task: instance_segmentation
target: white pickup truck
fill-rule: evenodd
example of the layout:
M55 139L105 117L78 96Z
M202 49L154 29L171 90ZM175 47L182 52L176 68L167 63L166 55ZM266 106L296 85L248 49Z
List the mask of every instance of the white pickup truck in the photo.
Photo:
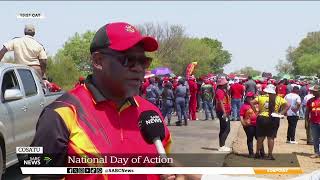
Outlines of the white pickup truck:
M1 89L0 102L0 178L6 168L7 168L17 163L18 161L16 153L16 147L23 146L29 146L31 143L35 134L36 124L40 114L44 107L46 106L62 95L62 92L45 94L39 79L34 70L28 66L11 64L4 63L0 63L0 85Z

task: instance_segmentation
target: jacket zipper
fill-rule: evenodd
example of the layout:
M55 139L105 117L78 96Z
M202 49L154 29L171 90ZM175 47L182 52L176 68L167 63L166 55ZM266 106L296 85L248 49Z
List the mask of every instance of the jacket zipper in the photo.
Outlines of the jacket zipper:
M121 120L120 116L120 112L118 112L119 123L120 131L120 138L122 143L124 141L123 128L122 129L120 118Z

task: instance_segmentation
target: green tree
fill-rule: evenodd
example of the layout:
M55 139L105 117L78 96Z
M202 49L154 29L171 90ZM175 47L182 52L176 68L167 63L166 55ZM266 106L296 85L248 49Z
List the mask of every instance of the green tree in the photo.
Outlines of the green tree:
M206 37L200 40L205 43L210 49L211 51L209 59L209 64L208 64L210 68L214 72L219 72L223 71L223 67L231 62L231 59L232 55L228 51L223 49L222 42L219 41L215 39L211 39Z
M320 76L320 53L316 54L305 54L297 60L296 65L297 63L297 71L304 75L306 75L310 76L317 75L319 78Z
M158 41L159 45L159 49L154 53L150 53L155 60L151 67L151 69L158 66L166 66L171 68L175 73L180 75L184 75L187 65L192 62L197 61L198 65L195 71L196 75L204 74L210 72L217 72L222 71L225 65L231 62L231 54L227 51L222 48L222 43L217 40L208 38L204 38L200 39L196 38L191 38L186 35L184 27L180 25L157 24L151 23L145 23L145 24L137 26L143 34L155 37Z
M211 72L218 72L223 70L223 66L231 62L231 54L226 50L224 50L221 42L217 40L208 38L190 38L185 33L185 28L180 25L176 25L147 23L137 26L142 34L156 37L159 44L159 49L155 52L147 53L147 55L153 58L153 60L150 69L161 66L165 66L171 68L177 75L184 75L187 65L192 62L197 61L198 65L194 72L197 76ZM91 72L90 53L90 44L94 36L94 32L88 31L83 34L76 33L66 41L62 49L59 50L55 56L49 59L48 70L48 76L52 77L55 82L62 86L67 88L72 87L74 83L80 75L85 76ZM63 72L68 72L68 77L62 76Z
M78 80L80 73L77 69L76 66L72 60L71 57L61 56L63 57L50 57L48 58L47 75L49 78L52 78L53 82L57 83L58 85L62 87L62 89L67 90L71 89Z
M186 38L183 44L181 49L175 56L175 63L170 66L174 71L181 75L185 75L185 73L187 65L195 61L199 63L198 64L194 72L196 76L210 72L212 72L212 68L211 70L209 64L211 50L208 46L199 39L193 38Z
M96 32L88 31L83 34L74 33L76 34L70 38L69 39L64 45L62 49L60 49L56 55L57 58L69 59L73 62L76 68L80 73L81 75L85 76L91 72L90 53L90 45L95 33Z
M312 32L308 33L306 37L300 42L298 47L294 49L295 48L288 49L287 54L287 58L288 62L292 63L293 69L293 71L292 71L294 75L299 75L316 74L318 73L317 69L316 69L312 67L317 67L320 63L320 61L316 61L309 58L316 58L317 60L317 57L320 52L320 31L318 32Z

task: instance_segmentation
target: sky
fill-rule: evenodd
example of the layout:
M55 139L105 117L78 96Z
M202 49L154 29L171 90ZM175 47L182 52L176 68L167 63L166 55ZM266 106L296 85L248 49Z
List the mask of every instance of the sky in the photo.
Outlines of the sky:
M247 66L251 66L258 70L276 73L275 67L279 59L285 59L286 53L286 49L290 46L297 47L302 39L307 36L307 32L320 31L320 2L309 1L305 2L301 1L264 1L154 1L150 2L146 1L122 1L118 2L108 1L57 1L27 2L25 1L7 2L0 1L2 22L0 28L0 43L2 44L14 37L18 37L23 36L23 29L25 24L34 24L36 28L36 39L43 44L49 55L54 55L58 49L62 48L64 43L77 32L82 34L88 30L96 30L107 23L118 21L127 22L131 24L141 24L149 22L159 23L178 24L182 25L185 29L187 34L192 37L208 37L216 39L222 42L224 49L228 50L232 55L232 62L225 67L225 72L231 72ZM21 19L16 16L21 13L40 13L45 18L39 19Z

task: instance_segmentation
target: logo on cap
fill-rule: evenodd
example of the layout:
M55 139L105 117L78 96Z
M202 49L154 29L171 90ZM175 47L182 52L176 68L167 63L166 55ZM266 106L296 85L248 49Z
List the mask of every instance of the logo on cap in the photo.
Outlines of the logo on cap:
M126 27L125 27L127 32L129 32L134 33L135 31L135 29L130 25L126 25Z

